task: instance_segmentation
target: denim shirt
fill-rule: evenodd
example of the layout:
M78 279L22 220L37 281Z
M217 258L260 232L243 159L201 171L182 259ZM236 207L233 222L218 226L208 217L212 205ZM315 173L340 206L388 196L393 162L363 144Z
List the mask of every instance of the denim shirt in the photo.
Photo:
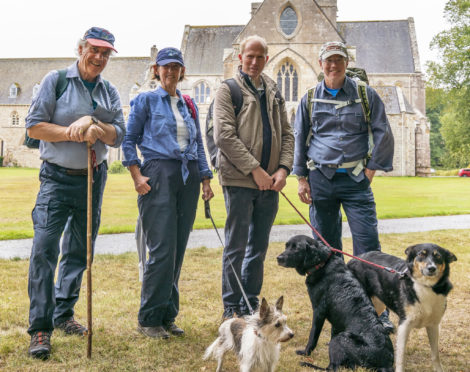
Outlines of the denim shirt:
M300 176L307 176L308 170L306 163L311 158L327 178L332 178L335 172L335 168L330 168L326 165L337 165L366 158L369 149L368 128L362 109L361 103L355 103L336 110L334 103L314 102L311 121L308 115L307 93L305 94L298 108L294 125L295 147L293 173ZM373 152L367 164L367 169L389 171L393 170L394 138L385 111L384 104L374 89L367 85L367 92L371 112L370 117L374 143ZM347 76L342 87L334 98L327 90L324 81L318 84L315 93L315 98L342 101L354 100L358 98L356 83ZM352 175L352 169L348 169L348 174L357 181L361 181L364 177L363 171L357 176ZM307 147L306 142L311 124L312 126L312 137Z
M62 126L68 126L81 117L88 115L92 115L102 122L114 125L116 132L116 140L112 147L119 147L124 137L125 131L125 124L119 94L116 88L109 83L109 92L99 74L97 78L95 87L91 96L80 77L77 62L67 68L66 77L68 81L67 88L60 98L56 101L56 86L59 75L58 71L51 71L43 78L37 95L33 100L26 118L26 128L30 128L39 123L44 122L56 124ZM77 169L87 168L87 146L86 142L81 143L69 141L57 142L49 142L40 140L40 159L68 168ZM93 146L98 164L107 159L107 145L98 139ZM93 100L98 104L93 109Z
M141 163L136 150L137 144L145 162L155 159L174 159L182 161L182 175L185 183L189 173L187 166L188 161L197 160L201 179L205 177L212 178L212 173L208 166L202 140L199 122L198 111L194 120L179 91L176 92L179 97L177 105L187 127L189 135L189 144L183 153L177 141L176 119L171 107L170 96L161 86L156 90L139 94L136 98L131 101L131 108L127 125L127 131L122 146L124 157L123 165L128 166L136 164L140 167Z

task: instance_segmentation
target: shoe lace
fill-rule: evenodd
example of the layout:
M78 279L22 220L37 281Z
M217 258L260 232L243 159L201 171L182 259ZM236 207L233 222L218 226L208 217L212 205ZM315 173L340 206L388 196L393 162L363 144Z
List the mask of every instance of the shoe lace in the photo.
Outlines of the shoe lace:
M33 335L33 344L37 344L49 346L50 344L50 333L48 332L39 331Z

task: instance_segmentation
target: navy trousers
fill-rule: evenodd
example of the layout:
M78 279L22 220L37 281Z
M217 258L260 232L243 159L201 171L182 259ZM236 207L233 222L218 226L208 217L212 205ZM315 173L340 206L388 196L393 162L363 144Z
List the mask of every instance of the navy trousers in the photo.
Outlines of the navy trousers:
M147 327L153 327L174 321L179 311L179 295L178 282L188 239L195 219L198 199L200 191L200 178L197 161L188 162L189 176L185 184L182 177L180 160L152 160L145 163L141 170L142 174L150 178L149 183L151 190L148 194L138 197L138 205L149 256L144 268L141 295L141 304L138 316L139 325Z
M54 324L73 317L74 313L73 307L78 300L83 272L86 268L87 258L86 228L87 224L87 176L68 175L66 169L44 161L41 167L39 177L41 183L35 206L32 212L34 231L33 245L30 260L28 284L28 292L30 299L29 326L28 333L32 334L37 331L53 331ZM92 235L93 247L99 228L102 197L107 177L107 164L102 162L94 172L93 177ZM54 291L54 277L59 254L59 242L63 232L62 252L57 279Z
M255 189L231 186L224 186L223 188L227 217L225 227L225 239L226 245L223 254L222 295L224 308L232 308L240 314L249 314L249 310L243 297L235 276L234 271L241 281L251 306L256 310L259 302L258 297L262 288L264 268L264 262L269 242L269 237L278 209L279 193L272 191L262 191Z
M352 236L354 256L367 252L381 249L378 236L376 211L374 197L367 176L361 182L355 182L347 173L336 173L331 180L324 176L320 170L316 169L309 172L309 183L313 202L310 206L310 220L312 224L332 247L342 250L342 222L341 205L345 211Z

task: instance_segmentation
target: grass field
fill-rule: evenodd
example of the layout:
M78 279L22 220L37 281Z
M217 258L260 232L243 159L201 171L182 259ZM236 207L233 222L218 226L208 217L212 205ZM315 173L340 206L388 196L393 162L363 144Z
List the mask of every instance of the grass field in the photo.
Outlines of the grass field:
M434 178L400 177L375 177L372 186L376 200L378 217L382 219L439 215L470 214L470 179L450 177ZM39 187L38 170L21 168L0 168L0 196L0 240L29 238L33 236L31 213ZM134 231L137 216L136 195L130 174L109 174L104 196L100 234L127 232ZM215 177L212 184L216 196L211 202L212 214L218 226L223 227L225 220L225 210L222 191ZM281 198L275 224L296 224L303 222L287 202ZM288 198L308 217L308 206L299 201L297 195L297 182L295 177L289 177L287 185L284 191ZM205 219L202 201L199 206L194 228L211 228L210 220Z
M26 332L28 323L28 309L27 282L28 260L0 260L0 371L156 371L172 372L215 371L216 361L202 361L204 349L215 339L222 311L221 296L221 249L188 249L180 278L181 310L176 322L187 332L185 337L166 340L153 340L138 334L136 330L141 285L138 281L137 256L134 252L117 256L96 255L93 270L93 323L94 331L92 360L86 359L86 339L75 336L65 336L60 330L54 333L52 339L53 346L51 359L46 362L34 360L27 356L29 337ZM403 257L406 246L421 242L433 242L451 250L459 258L451 267L451 277L454 287L449 296L447 310L441 324L440 355L445 370L449 372L469 371L470 351L468 346L470 315L470 275L468 269L470 263L469 230L383 235L381 239L383 251ZM266 259L265 276L262 294L272 303L281 295L285 296L284 309L288 317L288 324L295 333L295 337L282 347L280 362L277 371L285 372L312 371L297 364L304 359L294 354L296 350L305 346L310 328L312 312L303 278L292 269L277 267L275 257L283 251L283 244L278 243L270 245ZM406 372L431 371L430 351L425 329L411 331L406 354ZM324 367L328 365L328 344L331 328L325 323L317 348L312 354L314 363ZM84 281L81 297L76 306L76 318L86 324L86 286ZM224 371L238 371L234 356L228 356ZM345 250L351 252L351 239L345 239ZM392 321L396 324L397 318L392 314Z

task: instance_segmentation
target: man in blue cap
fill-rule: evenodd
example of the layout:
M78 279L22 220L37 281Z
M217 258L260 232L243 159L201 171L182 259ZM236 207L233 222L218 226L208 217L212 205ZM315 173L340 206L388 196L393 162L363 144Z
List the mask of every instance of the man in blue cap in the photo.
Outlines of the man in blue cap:
M41 184L32 216L34 228L34 236L29 268L28 291L30 299L29 326L28 332L31 336L29 353L33 358L48 359L51 349L50 338L54 328L58 328L70 335L87 335L87 330L74 319L74 306L78 299L83 273L86 267L87 181L87 168L88 160L87 143L92 144L93 164L92 239L94 244L99 229L101 203L107 175L107 146L119 147L126 132L119 94L115 87L100 76L106 66L114 47L114 36L107 30L92 26L78 43L78 61L64 70L49 72L42 81L37 95L33 100L25 122L29 137L40 140L40 157L43 161L39 176ZM59 254L59 242L64 232L58 275L54 290L54 276Z

